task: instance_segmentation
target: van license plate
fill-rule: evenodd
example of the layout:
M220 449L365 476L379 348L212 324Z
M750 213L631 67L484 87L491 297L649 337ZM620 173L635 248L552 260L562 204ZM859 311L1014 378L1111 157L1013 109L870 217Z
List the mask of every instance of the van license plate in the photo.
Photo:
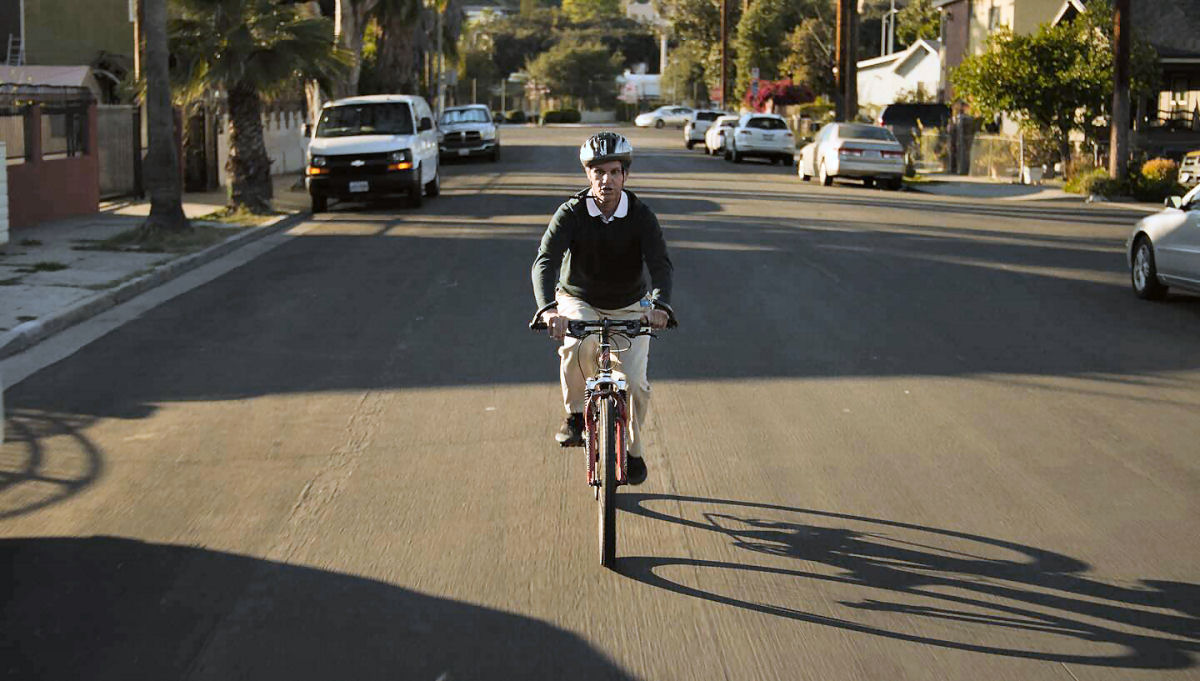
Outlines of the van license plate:
M365 192L369 191L369 181L351 181L349 183L348 190L354 193Z
M471 150L467 149L461 149L459 150L458 151L458 155L461 156L468 156Z

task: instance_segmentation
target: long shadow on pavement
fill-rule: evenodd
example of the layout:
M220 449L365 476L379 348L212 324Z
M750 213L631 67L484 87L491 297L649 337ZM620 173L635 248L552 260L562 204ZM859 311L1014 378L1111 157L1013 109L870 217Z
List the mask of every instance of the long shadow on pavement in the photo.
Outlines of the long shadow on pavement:
M256 680L399 679L633 679L578 636L532 618L420 593L374 580L211 550L100 536L87 538L29 538L0 540L0 573L7 591L0 605L3 664L8 679L252 679Z
M632 579L680 594L774 616L919 644L1011 657L1120 668L1175 669L1194 667L1200 650L1200 584L1143 580L1135 588L1089 579L1090 565L1065 555L994 538L888 520L825 511L743 501L656 494L629 494L618 497L624 510L693 531L715 533L746 554L745 560L709 559L703 556L619 558L618 570ZM705 573L722 576L709 584L720 584L739 573L786 580L791 587L771 592L779 594L833 591L835 595L800 605L752 601L718 592L700 584ZM1025 636L1029 647L1006 646L997 642ZM914 621L923 633L936 629L948 637L914 632ZM803 589L797 582L816 582L813 589ZM686 542L692 549L705 543L698 540ZM998 631L1018 632L1011 637L996 635ZM891 617L895 628L878 623Z

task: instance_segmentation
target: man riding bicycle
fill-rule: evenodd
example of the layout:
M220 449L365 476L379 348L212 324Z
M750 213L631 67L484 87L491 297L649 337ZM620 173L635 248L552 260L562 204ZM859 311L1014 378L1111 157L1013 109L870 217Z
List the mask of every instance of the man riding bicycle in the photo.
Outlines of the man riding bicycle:
M559 349L562 392L567 415L555 438L562 447L583 446L586 371L596 366L597 343L594 337L581 340L566 336L567 320L643 319L654 329L664 329L674 316L669 304L673 268L656 214L625 187L632 158L632 146L621 134L605 131L589 137L580 148L579 158L590 185L563 203L550 220L531 270L534 292L539 309L557 303L541 316L554 340L564 342ZM647 476L640 429L648 412L650 386L647 379L648 335L631 338L629 348L615 355L615 364L625 375L632 399L632 423L627 472L629 484L640 484ZM650 289L643 276L643 265L650 275Z

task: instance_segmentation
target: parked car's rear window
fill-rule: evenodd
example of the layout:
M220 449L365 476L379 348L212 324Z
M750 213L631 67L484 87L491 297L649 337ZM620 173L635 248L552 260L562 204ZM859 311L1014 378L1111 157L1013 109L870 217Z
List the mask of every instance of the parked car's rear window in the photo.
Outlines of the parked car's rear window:
M696 120L715 121L721 114L715 112L711 112L704 111L696 113Z
M718 127L735 127L737 124L738 118L726 118L717 122Z
M746 128L752 128L768 130L780 130L788 128L783 120L775 118L750 118L746 124Z
M324 109L318 124L316 137L337 137L374 134L389 134L400 135L413 133L413 123L410 110L407 104L399 103L380 103L376 104L359 104L338 106Z
M886 128L875 126L859 124L846 124L838 127L838 137L844 139L880 140L881 141L896 141L894 135Z
M479 108L470 108L466 109L449 109L444 112L441 121L442 125L462 123L486 123L491 121L486 110Z

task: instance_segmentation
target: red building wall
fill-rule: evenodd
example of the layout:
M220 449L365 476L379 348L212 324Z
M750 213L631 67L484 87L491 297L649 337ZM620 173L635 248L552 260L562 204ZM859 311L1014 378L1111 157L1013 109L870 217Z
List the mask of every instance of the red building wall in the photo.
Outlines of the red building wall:
M35 225L41 222L97 212L99 205L99 175L96 108L94 104L88 107L88 127L86 153L73 158L43 159L41 133L41 106L31 106L26 121L27 127L32 126L33 134L27 135L27 157L24 163L8 166L9 216L11 230Z

